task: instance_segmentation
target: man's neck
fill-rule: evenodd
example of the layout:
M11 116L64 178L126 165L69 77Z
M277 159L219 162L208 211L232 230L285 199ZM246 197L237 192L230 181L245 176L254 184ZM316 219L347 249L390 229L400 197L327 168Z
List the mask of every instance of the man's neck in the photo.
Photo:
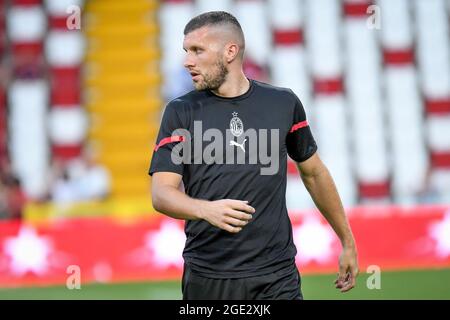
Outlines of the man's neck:
M227 79L217 90L210 90L218 96L230 98L239 96L245 94L249 89L250 83L246 76L242 72L234 76L229 73Z

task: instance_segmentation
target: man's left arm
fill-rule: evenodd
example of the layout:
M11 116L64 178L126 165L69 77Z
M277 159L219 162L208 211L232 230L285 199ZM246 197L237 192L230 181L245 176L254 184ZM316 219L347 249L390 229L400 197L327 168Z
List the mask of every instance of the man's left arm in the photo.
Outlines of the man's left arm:
M344 292L348 291L355 286L358 273L357 251L355 241L343 207L341 200L334 182L327 168L323 163L317 153L301 163L297 163L301 178L305 186L312 198L316 206L331 226L339 238L343 249L339 258L339 272L337 280L335 282L337 288Z

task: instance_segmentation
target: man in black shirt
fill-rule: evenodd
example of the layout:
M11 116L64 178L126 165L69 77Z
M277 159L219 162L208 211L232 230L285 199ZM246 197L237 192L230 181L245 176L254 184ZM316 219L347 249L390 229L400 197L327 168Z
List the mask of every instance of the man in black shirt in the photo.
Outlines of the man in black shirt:
M307 121L304 109L299 99L290 89L280 88L249 79L243 74L242 67L245 39L239 23L230 13L220 12L207 12L194 18L185 26L183 47L186 52L185 66L191 74L195 90L170 102L165 109L149 172L152 177L152 196L154 209L174 218L186 220L185 231L187 238L183 255L185 262L182 284L183 299L302 299L300 276L295 264L296 248L293 241L292 228L285 202L287 166L287 154L297 163L301 178L320 211L331 225L341 241L343 248L339 261L339 274L335 286L346 292L354 286L358 271L356 245L341 202L332 178L316 152L317 147Z

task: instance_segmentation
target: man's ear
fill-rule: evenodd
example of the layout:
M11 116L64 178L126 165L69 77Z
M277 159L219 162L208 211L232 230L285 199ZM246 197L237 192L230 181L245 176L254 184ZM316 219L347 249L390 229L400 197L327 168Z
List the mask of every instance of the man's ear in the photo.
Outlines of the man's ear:
M238 57L239 50L239 46L237 44L233 43L230 43L226 45L225 53L227 62L230 63Z

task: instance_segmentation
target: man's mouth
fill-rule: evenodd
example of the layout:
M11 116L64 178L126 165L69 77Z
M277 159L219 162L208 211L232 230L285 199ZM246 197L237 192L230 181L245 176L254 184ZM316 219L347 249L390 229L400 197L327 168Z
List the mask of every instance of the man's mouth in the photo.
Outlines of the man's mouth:
M192 71L190 72L192 79L193 80L195 81L198 80L201 75L201 74L197 72Z

